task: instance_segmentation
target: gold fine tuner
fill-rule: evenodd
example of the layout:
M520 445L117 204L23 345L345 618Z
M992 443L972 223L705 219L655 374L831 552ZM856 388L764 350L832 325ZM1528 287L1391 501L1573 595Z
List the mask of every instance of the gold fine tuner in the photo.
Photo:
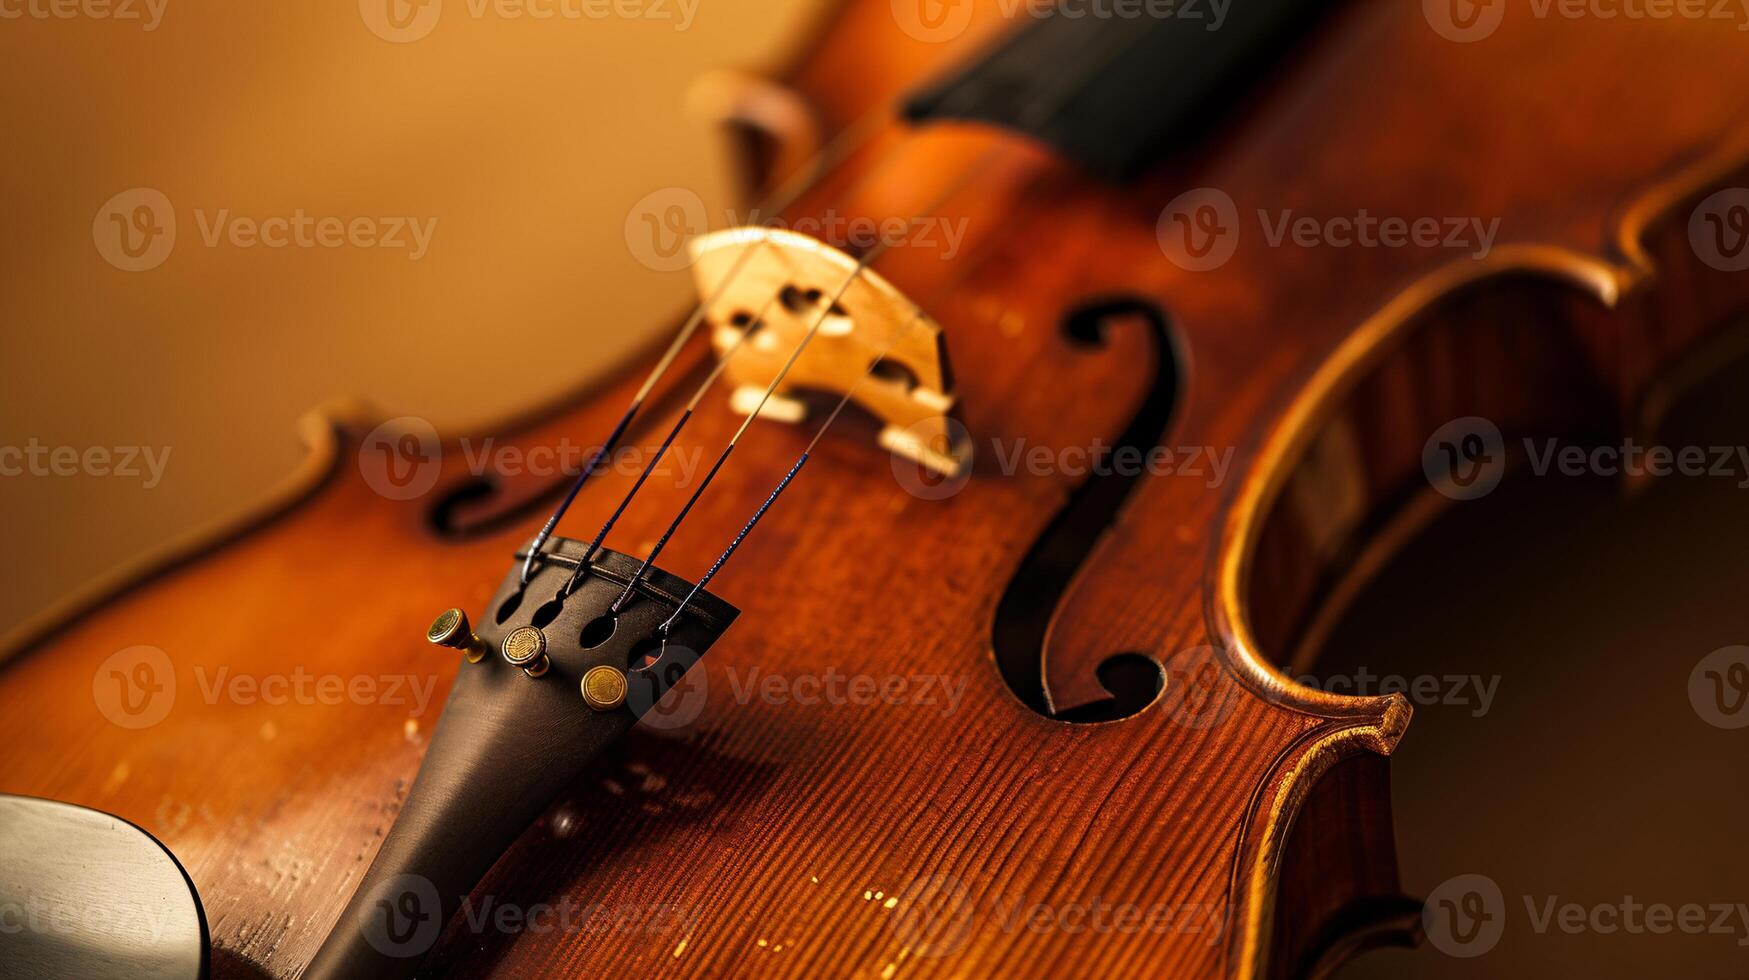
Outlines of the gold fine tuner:
M487 644L473 632L467 615L460 608L450 608L438 615L428 629L427 639L434 644L462 651L469 663L479 663L489 652Z
M616 709L626 701L628 684L625 674L612 666L598 665L585 672L580 684L582 696L589 707L597 711L604 712Z
M522 626L511 631L505 636L501 646L501 652L505 660L515 666L521 667L529 677L540 677L546 673L550 665L546 652L546 637L538 627Z

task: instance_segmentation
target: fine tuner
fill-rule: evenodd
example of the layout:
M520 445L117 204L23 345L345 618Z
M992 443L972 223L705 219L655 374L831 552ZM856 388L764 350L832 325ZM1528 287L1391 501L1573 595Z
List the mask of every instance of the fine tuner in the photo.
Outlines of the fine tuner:
M659 572L662 581L677 586L670 590L651 585L650 570L638 566L639 578L624 574L631 557L598 547L586 584L560 603L555 600L534 608L528 622L520 622L522 588L510 586L517 580L514 571L492 605L504 618L494 644L475 632L467 613L458 607L447 608L433 620L425 636L430 643L461 652L468 664L481 665L495 646L502 661L531 680L573 674L586 706L598 712L612 711L625 706L635 684L645 696L641 706L648 709L678 677L669 651L673 614L661 616L659 602L668 601L679 614L699 601L697 585L678 589L678 580ZM588 551L581 542L554 537L548 563L567 575L579 566L578 553ZM636 581L642 598L650 599L636 615L613 609L624 585ZM623 662L593 651L607 649L610 638L618 641L610 647L630 649ZM575 605L571 615L562 615L565 605ZM665 682L656 671L658 665L666 670ZM567 669L554 671L555 659Z

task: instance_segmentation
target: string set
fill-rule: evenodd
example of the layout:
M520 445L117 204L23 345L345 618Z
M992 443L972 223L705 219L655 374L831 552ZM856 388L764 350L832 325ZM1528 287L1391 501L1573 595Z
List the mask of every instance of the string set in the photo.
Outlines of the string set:
M585 483L599 470L603 460L615 449L659 380L668 372L682 350L756 253L769 244L763 237L740 253L712 293L695 308L641 386L605 442L594 452L530 546L521 569L521 584L526 585L544 546ZM892 246L885 238L863 253L829 299L821 304L808 329L693 492L651 548L609 609L616 616L728 459L739 442L847 292L870 265ZM804 466L826 431L834 424L862 384L873 373L906 332L924 318L919 306L903 324L894 328L883 350L844 392L796 460L715 561L658 628L663 643L685 609L723 567ZM733 357L761 327L781 291L768 298L700 384L646 466L597 533L555 598L566 599L588 572L609 532L641 489ZM755 212L771 211L766 226L778 221L782 213L872 135L881 115L877 110L845 130L808 162L797 169ZM992 146L917 217L928 216L983 171L982 164L997 152ZM1029 107L1028 114L1055 111L1073 89L1062 85L1061 98L1040 100ZM1104 55L1096 71L1113 62L1139 38L1132 36ZM891 154L860 177L851 189L862 185L891 163Z
M586 482L599 471L603 461L613 452L658 382L667 372L717 301L723 296L754 253L754 248L742 254L710 296L697 305L639 388L607 438L591 455L531 544L520 571L520 583L526 586L542 549ZM807 162L800 166L755 209L757 213L770 213L772 222L835 167L837 162L850 155L872 136L880 119L880 112L872 111L840 133Z
M820 306L804 336L791 351L785 363L765 388L759 401L747 415L704 477L630 578L610 608L611 613L617 614L634 593L639 583L724 465L744 434L775 392L846 293L868 267L891 247L891 241L879 241L858 259L853 269ZM798 462L778 488L713 567L709 575L714 575L765 511L788 484L802 464ZM937 197L920 215L928 215L965 186L983 167L975 165ZM827 427L838 417L849 396L879 363L881 358L875 358L826 420ZM587 565L580 562L565 586L565 595L586 572ZM663 625L664 635L674 620L672 615ZM741 338L743 342L756 326L756 321ZM979 163L994 153L993 149L985 152ZM815 442L825 430L824 426L816 433ZM889 341L888 351L897 337ZM687 601L698 591L696 586Z

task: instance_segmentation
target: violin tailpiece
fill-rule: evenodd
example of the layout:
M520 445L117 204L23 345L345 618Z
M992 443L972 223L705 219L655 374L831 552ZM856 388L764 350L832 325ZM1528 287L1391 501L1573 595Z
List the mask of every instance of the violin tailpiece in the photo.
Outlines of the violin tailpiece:
M447 610L432 625L427 640L462 652L457 674L418 776L379 852L303 979L411 977L443 928L492 865L588 765L674 687L733 622L738 609L700 589L664 636L658 630L692 590L692 584L656 568L645 570L630 601L615 615L609 610L640 566L638 559L600 548L574 590L561 604L555 600L587 549L581 542L552 537L527 585L520 583L521 552L473 631L461 610Z

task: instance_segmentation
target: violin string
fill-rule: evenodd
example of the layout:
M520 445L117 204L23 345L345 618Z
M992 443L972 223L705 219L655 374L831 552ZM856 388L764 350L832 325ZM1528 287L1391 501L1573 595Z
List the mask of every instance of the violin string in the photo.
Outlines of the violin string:
M803 452L704 575L690 590L673 612L658 627L664 643L674 623L693 599L727 562L759 521L788 487L810 457L812 451L852 398L855 392L887 355L884 351L847 390L815 433ZM611 608L617 613L663 544L674 532L702 491L702 485L665 533L637 573L631 579ZM1136 31L1124 36L1087 71L1080 76L1083 81L1092 77L1120 58L1145 35L1147 31ZM1055 92L1056 98L1043 98L1036 100L1023 111L1023 118L1034 122L1065 105L1074 92L1073 87L1059 86ZM914 306L914 315L903 327L896 329L888 342L888 352L904 334L924 316L922 306ZM962 178L962 185L983 169L975 163ZM707 483L727 458L726 449L706 479ZM781 372L766 392L767 398L783 378ZM1103 40L1096 31L1091 47ZM752 418L751 414L741 427L743 432ZM799 348L791 357L791 364L800 353ZM984 155L989 156L995 152L994 147ZM851 278L861 273L861 265ZM808 338L804 338L802 346L806 346ZM948 194L958 189L958 184Z
M669 632L683 611L724 566L755 526L792 482L820 441L852 399L857 389L869 378L905 334L925 317L923 304L913 307L913 315L903 327L896 329L882 353L871 361L867 370L855 380L813 435L800 456L700 580L688 592L674 611L658 627L664 646ZM943 299L952 287L969 274L969 270L962 268L954 278L937 291Z
M614 450L661 377L665 375L704 319L707 311L727 291L755 249L748 249L741 255L709 298L697 305L642 384L604 442L596 448L532 542L520 570L520 584L527 586L533 568L545 545L587 481L599 470L603 460ZM770 211L773 221L818 183L836 171L837 165L870 140L879 131L878 122L885 116L886 106L878 104L853 124L834 136L828 143L794 171L755 208L755 214Z
M655 560L726 462L741 438L780 385L846 293L870 265L891 247L891 240L883 238L859 258L850 273L821 307L807 332L791 351L787 360L765 389L759 401L746 416L703 479L648 553L610 608L611 613L617 614ZM985 163L994 157L1001 145L997 144L986 149L968 169L958 177L917 216L922 217L931 214L983 172Z
M884 348L847 389L815 432L799 457L726 548L693 586L671 614L657 629L665 639L674 624L696 595L704 588L731 557L739 546L797 475L823 436L832 426L866 379L873 375L877 367L890 354L901 338L923 320L925 315L921 307L914 307L912 316L893 331Z
M884 242L878 244L858 260L853 270L823 307L802 339L792 350L789 358L765 390L758 404L746 417L705 476L678 513L666 528L610 608L611 612L617 614L638 583L725 463L745 431L788 372L850 285L854 283L870 260L884 251Z
M762 307L721 356L703 381L695 390L678 419L628 491L602 526L581 557L578 564L558 593L559 598L567 598L581 580L608 534L647 481L680 432L694 415L703 398L737 353L763 325L766 317L781 295L778 291L769 296ZM761 242L751 247L756 249L765 243Z
M639 492L682 430L694 415L698 406L739 350L765 322L767 315L784 294L781 288L770 295L730 347L724 351L700 385L695 389L682 413L627 493L622 498L589 545L575 568L556 594L557 599L568 598L586 573L594 556L600 549L607 535ZM765 235L744 250L731 267L724 280L698 308L693 315L702 320L715 305L755 251L769 247L769 236ZM887 154L854 180L841 196L849 200L864 186L896 162L898 154ZM864 120L878 118L872 112Z
M1166 18L1144 18L1147 22L1139 29L1111 32L1117 34L1117 41L1102 54L1087 60L1087 67L1079 73L1064 72L1056 76L1053 87L1047 90L1045 97L1037 98L1023 108L1016 118L1019 125L1025 130L1036 130L1044 126L1050 115L1059 111L1096 76L1114 63L1164 22ZM1069 61L1077 60L1088 49L1100 46L1106 34L1098 20L1088 19L1092 41L1084 44ZM1060 16L1070 0L1060 0L1051 16Z
M612 612L617 613L662 549L688 515L694 505L722 467L753 419L763 407L822 325L837 301L873 260L886 250L887 243L883 241L863 256L830 303L826 304L810 329L797 346L780 372L767 387L754 411L748 415L698 487L653 547L612 605ZM727 288L755 249L747 249L712 296L699 306L640 389L625 417L621 419L604 448L617 442L660 376L666 371L703 319L707 311ZM561 597L569 595L589 565L588 559L598 550L607 533L647 480L649 474L691 417L701 395L716 378L727 359L725 355L694 397L655 455L589 547L584 561L579 563L559 593ZM597 467L603 452L597 451L530 547L522 568L522 581L525 586L535 558L584 483ZM879 106L837 137L815 158L816 162L841 141L854 134L854 146L860 146L872 136L881 114ZM812 162L798 169L792 180L804 179L776 209L781 213L830 169ZM1102 57L1083 77L1090 77L1114 61L1138 41L1145 32L1135 32L1127 37L1121 37L1114 50ZM1040 99L1027 108L1026 115L1032 119L1041 104L1049 104L1051 112L1066 102L1073 92L1072 88L1060 86L1055 94L1060 97ZM983 168L975 164L931 208L937 206ZM859 187L890 162L895 154L888 153L870 172L861 176L853 187ZM772 502L799 469L799 462L771 498ZM736 343L735 350L760 322L757 317ZM743 538L759 518L757 514L742 531ZM820 169L819 178L801 172L814 167ZM845 402L841 401L830 417L834 420ZM732 545L721 559L725 561L736 545ZM1093 38L1093 44L1103 40L1096 31ZM865 125L870 129L867 134L856 133ZM994 152L993 148L985 153L986 158ZM769 309L772 302L768 299L765 309Z

